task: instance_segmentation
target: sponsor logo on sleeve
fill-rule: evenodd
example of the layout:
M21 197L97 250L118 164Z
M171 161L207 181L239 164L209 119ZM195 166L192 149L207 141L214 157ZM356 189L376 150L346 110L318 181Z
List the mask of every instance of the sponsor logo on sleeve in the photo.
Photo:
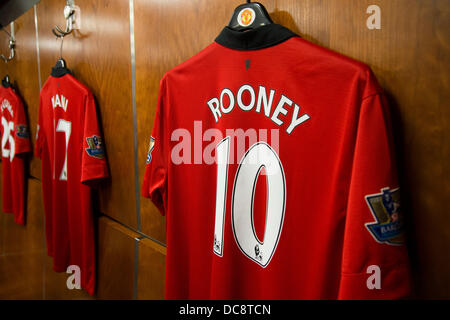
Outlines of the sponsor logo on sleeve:
M148 152L147 157L146 163L148 164L150 163L152 159L151 152L153 151L155 143L155 138L151 137L150 139L149 148Z
M16 126L16 133L17 137L26 139L29 138L29 134L28 127L26 125L20 124Z
M85 149L89 156L99 159L103 159L104 157L104 150L102 140L102 138L98 136L94 135L94 136L85 138L89 147Z
M366 223L365 226L377 242L381 243L385 243L393 245L400 245L404 244L404 222L401 213L399 188L390 190L389 186L385 188L381 189L381 193L366 196L365 198L372 214L376 221L374 222Z

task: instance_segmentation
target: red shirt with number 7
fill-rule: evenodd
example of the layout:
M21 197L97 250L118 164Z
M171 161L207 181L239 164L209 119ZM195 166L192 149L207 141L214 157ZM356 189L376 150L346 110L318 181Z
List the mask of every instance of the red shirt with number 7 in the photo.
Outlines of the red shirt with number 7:
M95 289L95 251L94 230L90 181L107 177L108 172L103 143L98 123L97 111L92 93L69 73L65 72L58 73L54 70L42 88L40 98L39 119L35 152L42 161L42 185L46 218L45 223L48 255L53 257L53 269L58 272L66 272L68 265L75 265L79 267L81 272L81 286L92 295Z

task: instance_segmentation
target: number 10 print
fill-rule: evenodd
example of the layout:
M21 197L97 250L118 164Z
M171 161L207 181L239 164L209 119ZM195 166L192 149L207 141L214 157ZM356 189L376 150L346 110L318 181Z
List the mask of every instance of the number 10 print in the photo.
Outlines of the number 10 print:
M231 205L231 218L233 234L237 245L244 255L262 267L266 267L274 255L283 227L286 200L286 185L284 172L280 159L274 150L266 142L257 142L248 149L239 164L234 180ZM218 256L223 257L224 243L224 226L227 196L230 137L226 137L217 146L217 180L214 243L213 250ZM266 214L266 222L263 241L262 242L257 238L253 221L253 207L256 185L260 172L264 167L267 185Z

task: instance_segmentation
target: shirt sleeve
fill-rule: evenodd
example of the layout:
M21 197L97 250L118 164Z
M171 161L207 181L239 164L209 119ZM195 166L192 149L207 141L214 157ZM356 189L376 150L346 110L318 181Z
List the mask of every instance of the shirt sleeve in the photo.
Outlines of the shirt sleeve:
M100 179L108 177L109 173L105 156L104 143L100 131L94 97L89 93L85 99L85 107L83 136L83 140L82 144L83 148L82 153L82 167L81 182L85 182L96 179Z
M150 138L147 158L147 162L143 184L142 196L150 198L163 215L166 213L167 186L168 174L169 142L170 134L168 130L167 114L168 112L168 98L166 90L166 81L164 77L161 81L160 86L156 112L152 134Z
M408 256L405 243L403 211L400 205L400 193L393 150L390 116L385 97L377 88L376 80L370 72L369 79L361 105L357 130L347 208L339 295L339 299L397 299L406 298L410 293L410 274Z
M42 101L42 97L40 97L39 102L38 122L37 124L35 138L36 141L35 144L34 152L36 157L38 157L42 159L42 153L45 139L43 130L42 129L42 107L43 109Z
M14 133L15 153L16 155L29 152L31 151L30 139L29 134L29 129L22 101L19 99L17 99L17 106L16 111L14 117Z

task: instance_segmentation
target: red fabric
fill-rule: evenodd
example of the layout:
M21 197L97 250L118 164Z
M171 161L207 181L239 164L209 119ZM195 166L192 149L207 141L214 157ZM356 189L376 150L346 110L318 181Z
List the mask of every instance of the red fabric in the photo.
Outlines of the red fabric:
M62 77L49 77L41 90L39 116L39 125L35 150L36 155L42 159L42 182L44 202L46 217L45 222L48 254L53 257L53 269L58 272L65 272L69 265L79 265L81 272L81 286L92 295L95 289L95 243L91 191L91 187L85 184L89 180L104 178L108 176L108 170L103 148L102 142L90 146L88 141L92 141L93 137L101 138L94 99L90 91L70 74L66 74ZM67 171L63 170L65 161L67 161ZM88 153L96 152L93 156Z
M3 184L2 188L3 198L3 211L9 213L13 213L15 222L22 225L25 225L26 196L25 158L22 155L31 151L28 126L22 102L12 88L5 88L1 85L0 91L1 119L2 123L0 127L2 147L2 166Z
M389 112L382 92L370 69L365 65L299 38L295 37L273 47L251 51L237 51L214 43L192 58L167 73L161 81L156 117L152 133L155 142L145 174L142 195L151 199L166 217L167 233L166 299L393 299L406 297L411 289L406 246L378 242L365 225L376 222L365 197L380 193L383 188L398 189L391 139ZM220 130L222 136L214 142L213 149L226 134L226 129L268 129L268 138L259 136L258 140L273 146L270 130L279 129L279 149L277 153L285 175L285 203L284 218L277 246L268 265L262 267L243 253L237 242L232 221L233 190L241 156L234 155L234 162L228 165L222 258L213 252L215 223L217 164L174 164L171 154L180 141L171 138L175 129L182 128L191 133L190 150L192 162L197 147L206 148L211 141L200 141L194 135L194 121L201 121L202 131L213 128ZM256 111L256 103L251 110L245 111L237 105L237 92L245 83L253 88L257 99L259 86L264 86L268 97L271 89L275 91L269 116ZM226 87L234 93L235 105L231 112L221 114L217 121L207 103L219 95ZM260 211L265 209L266 198L258 180L254 198L255 232L262 243L266 240L262 235ZM369 289L366 284L370 275L366 269L372 265L380 266L381 273L381 289ZM280 126L271 119L282 94L294 102L277 116L283 122ZM287 133L296 104L299 108L298 117L306 113L310 118ZM251 98L248 92L243 99L244 104L250 104ZM229 106L229 99L224 98L224 107ZM247 141L246 150L253 144ZM233 144L229 149L237 153Z

